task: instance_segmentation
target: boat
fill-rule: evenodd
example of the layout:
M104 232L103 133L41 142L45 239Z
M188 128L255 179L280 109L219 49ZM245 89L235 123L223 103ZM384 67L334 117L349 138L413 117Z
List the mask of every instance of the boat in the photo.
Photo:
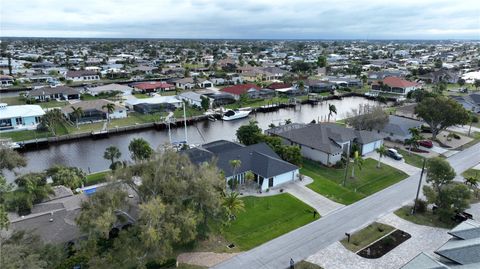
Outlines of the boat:
M228 121L233 120L244 118L248 116L250 114L251 110L229 110L223 114L222 120Z

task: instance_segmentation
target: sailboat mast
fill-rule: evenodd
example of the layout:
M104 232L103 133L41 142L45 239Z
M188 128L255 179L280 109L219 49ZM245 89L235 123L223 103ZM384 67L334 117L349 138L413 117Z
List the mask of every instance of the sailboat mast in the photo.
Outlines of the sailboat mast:
M186 111L185 102L183 102L183 106L184 118L184 123L185 139L185 143L188 145L187 127Z

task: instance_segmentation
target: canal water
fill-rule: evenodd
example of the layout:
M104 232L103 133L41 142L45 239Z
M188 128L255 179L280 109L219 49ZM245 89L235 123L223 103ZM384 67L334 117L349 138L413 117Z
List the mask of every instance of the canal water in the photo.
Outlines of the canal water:
M108 169L110 163L103 158L104 149L113 145L119 148L122 154L121 159L131 161L128 150L128 144L132 139L141 137L148 141L154 149L161 147L169 141L168 131L159 131L151 129L126 134L112 135L107 139L92 140L86 139L59 144L54 144L47 148L24 153L28 161L27 167L16 170L22 174L28 172L40 171L57 164L79 167L86 172L94 172ZM272 122L276 125L290 119L294 122L308 123L315 119L325 121L328 114L328 104L335 104L338 114L333 116L331 120L337 120L344 119L351 110L365 104L378 105L378 103L361 97L350 97L340 100L333 100L315 105L304 105L293 108L281 109L275 112L251 114L248 118L231 121L203 121L187 127L188 144L200 144L220 139L231 140L236 140L236 130L242 125L247 124L250 119L256 120L261 128L265 130ZM183 125L178 128L171 128L172 141L185 141L185 133ZM11 182L15 176L11 173L6 173L7 179Z

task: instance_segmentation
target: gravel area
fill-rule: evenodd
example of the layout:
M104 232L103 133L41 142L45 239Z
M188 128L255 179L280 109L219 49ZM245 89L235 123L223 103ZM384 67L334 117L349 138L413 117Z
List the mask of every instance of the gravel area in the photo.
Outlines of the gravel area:
M436 228L414 224L397 217L395 214L391 213L376 221L390 225L409 233L412 237L398 246L394 249L380 258L376 259L369 259L363 258L344 248L340 242L336 242L324 249L309 257L307 261L317 264L323 268L328 269L350 269L357 268L364 269L380 268L384 269L391 268L399 268L422 251L434 255L433 251L437 249L445 243L451 236L448 235L446 229Z
M177 258L177 262L186 264L202 266L207 267L212 267L239 254L240 253L224 253L202 252L190 252L188 253L184 253L180 254Z

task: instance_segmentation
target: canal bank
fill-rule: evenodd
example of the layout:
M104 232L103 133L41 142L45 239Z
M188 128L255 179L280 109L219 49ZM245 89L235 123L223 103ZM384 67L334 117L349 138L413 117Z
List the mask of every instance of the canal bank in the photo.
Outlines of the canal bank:
M129 142L134 138L142 137L150 143L153 148L157 149L169 142L169 136L167 130L157 130L153 128L148 128L112 135L107 139L94 139L90 138L78 139L71 143L58 143L52 144L48 147L22 153L27 159L27 166L16 171L20 173L34 172L43 170L57 164L79 167L87 172L94 172L108 169L110 163L102 157L107 146L117 146L122 153L121 160L131 161L128 146ZM313 120L326 119L329 112L328 105L333 104L337 109L337 114L332 117L332 121L346 118L351 109L367 104L376 105L381 103L365 98L364 97L345 97L340 100L331 100L313 105L306 104L289 108L284 108L268 113L252 113L248 118L232 121L214 121L206 120L187 126L188 140L189 144L200 144L221 139L236 140L236 130L242 125L246 124L251 119L256 120L260 128L266 130L271 123L278 125L288 119L294 122L308 123ZM185 141L185 134L182 123L176 128L171 128L172 142ZM11 173L7 173L7 179L11 182L15 176Z

